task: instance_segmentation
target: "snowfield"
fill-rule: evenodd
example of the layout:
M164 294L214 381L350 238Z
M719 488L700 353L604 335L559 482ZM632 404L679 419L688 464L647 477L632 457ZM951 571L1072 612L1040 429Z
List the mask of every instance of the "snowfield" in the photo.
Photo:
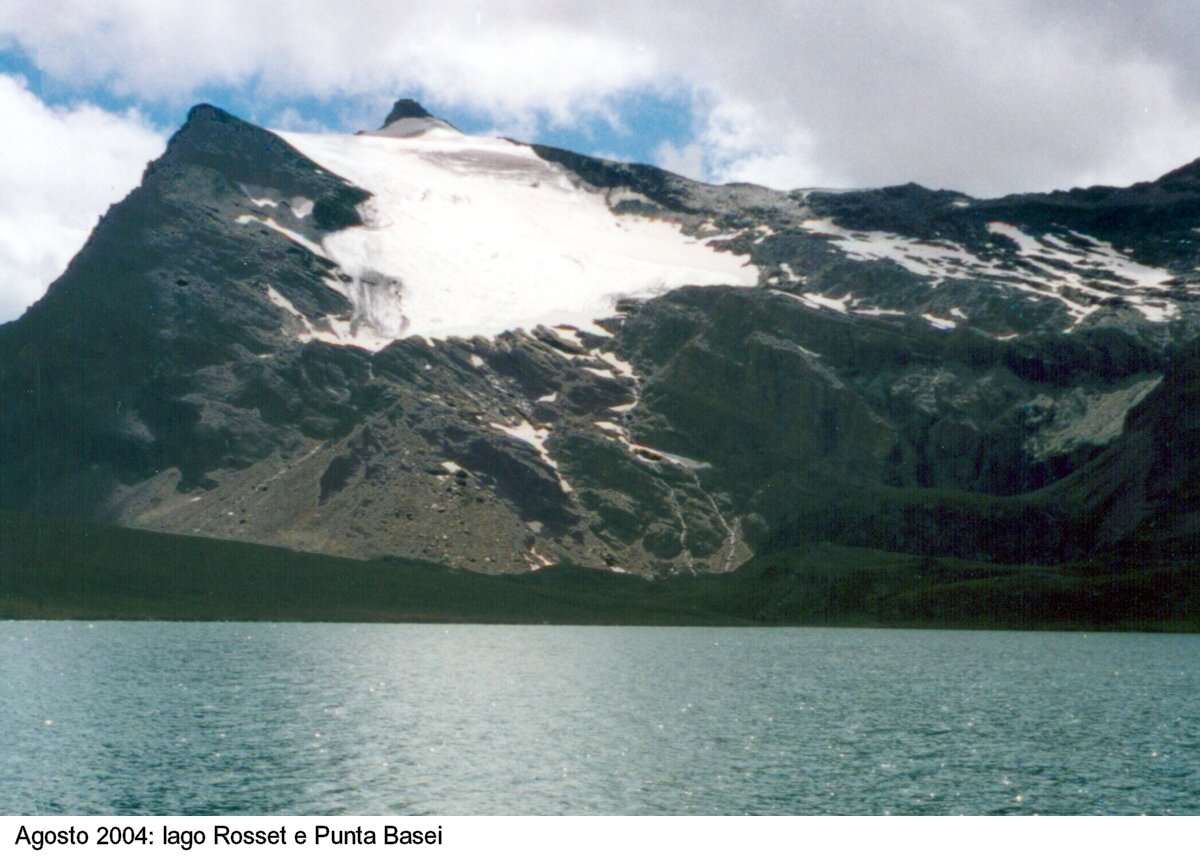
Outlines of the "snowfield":
M539 158L531 148L503 140L469 136L436 121L414 129L410 121L399 134L391 127L378 133L360 135L277 133L320 166L373 194L360 208L365 224L324 236L320 252L337 264L349 281L330 280L328 284L352 300L356 313L348 328L310 329L311 337L377 349L396 338L419 335L431 338L493 336L512 329L567 325L590 330L593 321L613 315L618 299L652 297L685 285L755 286L760 275L747 257L713 249L705 241L685 235L677 223L638 216L613 214L602 193L587 188L562 167ZM272 221L254 220L274 229Z

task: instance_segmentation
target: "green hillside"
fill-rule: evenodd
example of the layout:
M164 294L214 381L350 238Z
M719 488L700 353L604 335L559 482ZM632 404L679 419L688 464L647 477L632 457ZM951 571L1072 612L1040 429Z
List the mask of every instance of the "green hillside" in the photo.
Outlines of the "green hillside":
M921 557L820 543L757 557L734 573L647 581L639 577L564 565L521 575L491 576L402 559L361 561L238 542L161 534L76 521L0 513L0 618L529 623L703 625L827 625L1174 630L1200 631L1200 593L1192 570L1164 566L1140 572L1115 571L1100 564L1071 569L985 564L949 558Z

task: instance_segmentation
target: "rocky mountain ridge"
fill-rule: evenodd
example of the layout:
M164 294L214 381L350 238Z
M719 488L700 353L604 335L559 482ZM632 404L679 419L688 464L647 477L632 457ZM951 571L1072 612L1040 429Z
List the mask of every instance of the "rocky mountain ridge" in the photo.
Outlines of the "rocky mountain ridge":
M372 256L383 233L421 209L381 213L386 194L347 181L303 152L304 138L264 131L209 106L197 106L138 188L111 210L47 296L0 336L0 508L79 515L170 532L249 540L358 557L404 556L489 572L525 571L564 561L648 575L730 571L758 552L825 540L895 551L1047 563L1157 544L1164 527L1181 562L1193 552L1193 459L1173 431L1189 429L1191 373L1197 324L1200 206L1194 166L1124 190L1100 188L984 201L914 186L838 193L700 184L652 167L611 162L543 146L471 141L415 103L400 101L378 134L421 150L416 164L479 180L480 164L505 183L519 177L532 194L556 190L577 209L600 202L620 233L655 232L654 251L679 244L693 274L716 274L708 285L654 284L587 296L600 315L549 307L511 330L450 335L423 333L415 304L435 267L413 270L423 251ZM453 277L469 314L507 312L541 274L520 277L479 266ZM494 242L489 221L480 231L444 239L451 249ZM536 296L571 289L565 276ZM360 259L345 243L366 237Z

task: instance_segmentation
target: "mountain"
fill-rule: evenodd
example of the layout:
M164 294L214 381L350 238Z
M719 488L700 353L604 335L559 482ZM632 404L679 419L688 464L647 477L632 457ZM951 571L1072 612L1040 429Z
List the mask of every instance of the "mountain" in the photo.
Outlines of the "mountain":
M1200 163L1125 189L1100 187L987 200L910 185L877 190L780 192L746 184L709 186L648 166L606 161L550 147L466 135L411 100L400 100L379 130L351 135L272 133L209 106L196 106L134 192L112 208L46 296L0 332L0 508L368 559L397 556L487 573L525 572L561 562L650 576L732 572L828 545L899 555L1050 568L1143 562L1186 571L1197 553L1196 380L1200 318Z

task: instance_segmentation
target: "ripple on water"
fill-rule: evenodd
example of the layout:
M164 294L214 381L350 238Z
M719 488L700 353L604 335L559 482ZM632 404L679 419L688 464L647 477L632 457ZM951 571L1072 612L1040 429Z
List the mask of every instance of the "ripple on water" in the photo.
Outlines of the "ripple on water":
M1027 814L1196 813L1200 807L1200 675L1194 665L1200 638L1186 635L1109 635L811 629L742 630L480 626L0 622L0 735L6 744L0 814L239 814L734 814Z

